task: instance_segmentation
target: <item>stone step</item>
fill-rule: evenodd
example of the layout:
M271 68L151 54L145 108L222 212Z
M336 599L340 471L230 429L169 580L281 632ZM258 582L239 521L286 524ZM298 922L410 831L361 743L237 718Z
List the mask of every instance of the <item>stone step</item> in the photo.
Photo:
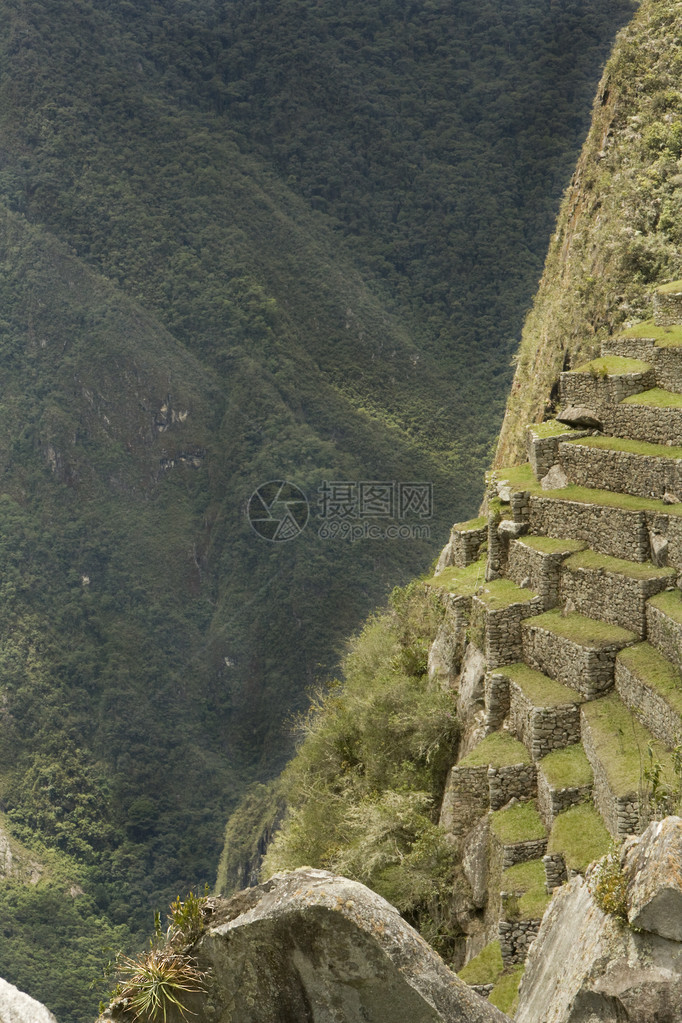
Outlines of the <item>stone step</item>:
M682 497L682 447L675 447L622 438L599 436L573 441L562 441L559 445L559 461L564 472L570 482L579 486L594 487L613 492L647 498L662 499L667 494Z
M646 611L647 617L647 637L650 643L668 660L678 667L682 667L682 594L678 588L672 590L668 590L651 598L647 605Z
M611 405L602 411L602 425L605 434L669 446L682 445L682 394L670 391L658 387L630 397L616 405Z
M573 612L564 616L556 609L522 622L523 659L526 663L572 689L577 690L589 700L596 699L613 687L615 658L619 650L636 642L637 636L632 631Z
M555 420L550 420L542 423L528 425L526 433L528 458L535 477L539 480L543 478L558 460L558 445L560 440L589 436L594 431L588 430L576 430Z
M592 360L572 370L561 373L559 389L562 408L570 405L587 407L598 414L608 405L618 403L627 397L656 386L655 369L649 364L638 359L611 355Z
M549 898L545 884L545 871L543 859L537 858L517 864L504 870L501 877L500 903L498 933L502 959L505 967L511 967L525 961L529 946L537 935Z
M668 748L673 748L682 742L682 674L676 666L647 641L618 652L616 660L615 677L616 691L625 705L630 708L645 727Z
M648 748L650 744L654 758L663 765L663 783L673 784L673 774L669 755L663 746L622 701L616 692L604 698L586 703L581 707L581 726L582 744L594 774L593 799L607 828L614 839L641 831L651 817L650 793L645 774L649 764Z
M493 669L520 659L522 651L521 622L530 616L542 613L544 609L543 599L530 589L519 587L511 579L496 579L485 584L472 598L471 615L471 639L484 654L489 668Z
M448 544L444 548L438 560L434 574L437 578L444 570L450 567L464 568L478 561L482 545L487 541L488 531L488 523L485 517L478 518L455 524L452 528Z
M610 339L602 344L602 354L640 359L653 366L657 387L682 394L682 329L679 325L666 327L657 325L651 320L639 324L615 338Z
M510 541L506 572L507 576L519 586L528 586L542 598L544 609L548 610L558 604L561 567L564 558L585 548L585 541L543 536L526 536Z
M673 567L657 567L650 563L634 562L609 556L589 549L585 549L566 558L561 567L560 596L565 605L591 618L599 618L609 623L631 629L642 640L646 634L646 603L649 598L675 583L676 573Z
M558 749L550 753L537 763L537 803L539 812L547 828L551 828L556 817L571 807L584 801L591 794L593 782L593 772L581 743L576 743L562 749Z
M591 799L587 799L573 805L557 815L552 824L545 861L547 889L551 890L562 883L562 867L565 874L565 879L569 879L577 874L584 874L589 865L607 853L612 844L612 839Z
M490 823L491 845L491 858L501 859L502 870L506 870L516 864L540 858L546 852L547 842L547 832L533 800L516 801L513 805L499 810L491 814Z
M506 678L509 686L509 729L527 748L533 760L537 761L554 750L576 743L580 738L580 705L585 699L578 691L569 688L522 662L518 662L501 670L500 674Z

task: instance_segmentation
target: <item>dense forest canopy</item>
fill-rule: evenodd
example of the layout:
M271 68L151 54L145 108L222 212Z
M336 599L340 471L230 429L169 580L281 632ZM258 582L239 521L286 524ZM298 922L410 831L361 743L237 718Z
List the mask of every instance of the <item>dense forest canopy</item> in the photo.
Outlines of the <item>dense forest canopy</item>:
M512 0L404 3L393 0L200 0L61 0L0 0L0 38L0 586L0 812L16 846L17 873L0 887L0 974L50 1005L63 1023L93 1014L84 974L97 972L103 945L135 944L149 927L152 909L214 878L224 820L248 781L273 775L291 753L287 720L305 706L308 687L332 673L347 636L392 587L428 567L453 520L474 513L510 378L510 361L560 197L584 133L598 73L617 28L632 12L631 0ZM381 524L427 525L406 538L349 540L325 526L318 500L325 482L430 485L429 518L380 516ZM308 497L311 515L304 531L289 542L269 543L254 533L245 514L251 494L270 480L290 480Z

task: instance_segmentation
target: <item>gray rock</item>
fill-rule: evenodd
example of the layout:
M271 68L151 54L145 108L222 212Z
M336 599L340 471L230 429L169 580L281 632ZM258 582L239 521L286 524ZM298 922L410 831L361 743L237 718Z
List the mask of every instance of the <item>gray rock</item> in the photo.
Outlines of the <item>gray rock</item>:
M569 406L564 410L556 415L557 422L559 422L572 427L602 430L602 422L599 418L594 410L581 406Z
M462 866L464 874L471 888L473 905L479 908L484 908L488 900L489 856L490 820L486 815L468 834L463 845Z
M4 980L0 979L0 1023L56 1023L54 1015L43 1005L39 1002Z
M668 563L668 557L669 545L667 537L659 533L650 533L651 556L652 562L658 567L667 567Z
M682 821L680 817L671 816L661 821L651 823L640 837L628 840L622 851L621 863L627 882L628 922L635 927L682 943Z
M441 552L438 559L434 573L434 577L440 575L447 568L454 564L453 543L451 539L450 539Z
M541 488L547 490L561 489L567 487L570 481L559 463L555 463L549 470L547 474L540 480Z
M526 523L514 521L510 519L502 519L497 528L497 532L499 536L513 539L527 532L528 527Z
M487 665L484 655L475 644L469 643L465 652L459 684L458 714L466 718L473 710L483 705L485 698L485 687L484 683Z
M201 968L209 971L206 994L194 998L191 1008L197 1023L325 1023L502 1023L509 1019L466 986L387 902L361 884L317 869L303 868L217 903L213 926L195 947Z
M615 918L602 912L592 900L586 881L577 877L555 892L528 957L525 974L521 984L515 1023L678 1023L682 1018L682 948L680 944L650 933L636 933Z

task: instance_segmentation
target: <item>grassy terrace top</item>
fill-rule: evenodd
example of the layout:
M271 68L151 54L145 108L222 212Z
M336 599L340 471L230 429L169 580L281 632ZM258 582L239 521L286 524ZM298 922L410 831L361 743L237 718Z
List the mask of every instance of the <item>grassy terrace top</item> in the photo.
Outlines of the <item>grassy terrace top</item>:
M530 801L524 801L507 808L491 813L491 828L493 832L503 844L513 844L522 842L543 839L546 835L546 830L534 803Z
M619 404L624 405L631 405L644 406L656 408L682 408L682 394L672 392L656 387L628 397Z
M619 626L589 618L576 612L563 616L559 609L554 609L541 615L527 619L522 623L524 627L539 627L586 647L597 649L618 646L622 647L635 641L635 634Z
M523 744L506 732L495 732L487 736L471 751L458 762L457 767L477 767L486 766L503 767L530 763L530 756L524 744Z
M663 294L682 294L682 280L676 280L660 286L655 289L656 293Z
M553 825L548 844L548 853L563 852L567 867L582 872L593 861L600 858L608 852L611 842L611 837L605 826L601 817L591 803L585 803L573 807L557 816Z
M657 347L673 347L682 345L682 325L665 326L658 326L653 319L637 324L618 335L623 338L638 338L654 341Z
M494 984L503 972L503 964L499 939L488 945L464 967L459 971L458 976L468 984L473 985L479 985Z
M601 554L590 549L586 549L567 558L564 563L565 567L569 570L585 569L592 570L601 570L625 576L632 579L655 579L667 577L674 578L676 573L674 568L657 567L650 563L637 563Z
M527 602L537 596L535 592L529 589L519 587L509 579L503 578L485 583L484 587L476 594L477 598L486 604L490 610L500 610L517 603Z
M617 659L645 684L659 695L682 717L682 676L679 670L656 649L647 642L643 642L620 652Z
M682 595L678 589L674 589L657 594L648 601L654 606L676 622L682 625Z
M646 730L615 694L606 698L584 703L582 713L589 727L598 758L605 770L612 790L617 796L622 796L639 793L645 783L644 771L648 766L647 745L653 741L654 756L664 765L663 780L672 785L673 775L669 757L661 743L653 739L650 732Z
M499 669L499 673L507 677L519 686L525 695L535 707L561 706L566 704L583 702L582 695L521 662Z
M445 569L441 574L425 580L426 585L442 589L461 596L472 596L483 584L485 580L486 558L478 560L465 568L450 567Z
M523 543L523 545L541 553L548 554L558 553L562 554L567 553L576 552L584 549L586 545L585 541L540 536L526 536L517 537L517 542Z
M619 451L654 457L673 459L682 459L682 446L671 446L654 444L629 438L621 438L606 436L593 436L572 440L568 440L563 443L607 450Z
M650 364L638 359L612 355L597 358L583 364L570 371L572 373L591 374L602 377L642 373L652 368Z
M465 521L466 522L457 523L452 527L454 532L463 532L482 529L487 527L487 519L484 515L477 518Z
M571 427L561 423L554 419L538 423L529 424L528 428L536 437L543 438L557 436L562 436L573 432Z
M505 900L504 915L509 919L541 919L551 897L547 894L545 886L545 871L542 859L537 859L514 865L502 873L501 890L519 896L518 900Z
M567 788L578 788L591 785L593 781L593 774L592 769L581 744L576 744L553 751L539 761L538 767L551 787L556 789Z

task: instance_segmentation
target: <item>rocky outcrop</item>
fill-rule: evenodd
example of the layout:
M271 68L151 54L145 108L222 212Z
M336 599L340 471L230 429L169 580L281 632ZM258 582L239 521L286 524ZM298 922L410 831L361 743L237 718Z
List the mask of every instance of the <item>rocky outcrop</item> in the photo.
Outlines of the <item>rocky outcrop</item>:
M55 1017L45 1006L6 981L0 979L0 1023L56 1023Z
M629 838L624 845L621 854L621 863L627 882L628 921L635 928L651 932L682 943L682 821L680 817L673 816L651 824L639 838Z
M208 974L206 993L191 1006L196 1023L212 1020L231 1023L337 1023L363 1020L372 1023L503 1023L508 1018L482 999L448 969L439 957L387 902L361 884L320 870L304 867L241 893L228 900L217 900L211 928L195 948L201 966Z

